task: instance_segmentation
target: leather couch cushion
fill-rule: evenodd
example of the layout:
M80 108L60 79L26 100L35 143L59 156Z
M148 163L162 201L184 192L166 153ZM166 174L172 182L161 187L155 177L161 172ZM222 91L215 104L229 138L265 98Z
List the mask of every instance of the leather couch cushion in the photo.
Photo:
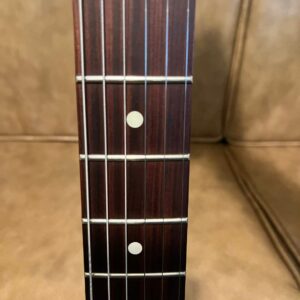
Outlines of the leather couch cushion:
M74 77L73 25L71 4L67 1L55 0L51 1L35 0L37 1L5 0L0 2L0 27L2 36L0 42L0 55L2 59L0 83L0 135L77 135ZM238 87L234 97L230 103L226 135L232 142L241 141L300 141L300 122L298 116L300 112L300 93L298 81L300 74L299 46L300 26L300 4L298 0L262 0L252 2L250 17L240 75L235 78ZM222 135L222 118L224 107L224 99L227 77L230 68L231 56L241 1L203 0L197 2L195 45L195 50L192 135L200 140L211 141L220 139Z
M83 276L81 226L79 179L78 149L76 144L40 143L0 143L0 158L1 162L0 183L0 197L1 201L0 210L0 296L1 300L35 300L39 299L48 300L80 300L84 299L83 288Z
M73 31L71 1L51 0L52 1L39 0L29 1L15 0L0 1L0 29L1 33L0 46L1 67L0 86L0 135L56 135L77 134L75 93Z
M272 238L277 238L274 241L300 285L300 196L300 151L299 147L290 148L286 147L277 148L273 147L260 148L250 147L230 147L231 160L235 160L237 165L236 171L240 181L245 191L250 197L259 213L263 216L268 223L267 228L270 233Z
M1 172L0 177L0 197L1 201L0 212L0 267L1 271L0 290L1 300L33 300L37 299L50 300L83 300L83 275L79 184L78 153L77 144L41 143L0 143ZM194 147L191 166L190 207L188 256L187 300L248 300L259 299L294 300L299 299L299 294L289 273L275 252L234 178L225 159L222 146L211 146L202 145Z
M296 0L261 0L252 2L247 32L244 45L243 58L240 73L235 77L237 88L229 106L226 136L231 142L237 142L278 141L283 142L296 141L300 142L300 87L299 83L300 73L300 60L299 56L300 46L300 2Z
M41 0L28 1L16 0L1 0L0 5L0 27L1 33L0 48L1 66L0 87L0 135L77 135L76 107L74 77L74 59L72 5L70 1L53 0L49 1ZM236 23L240 0L225 1L221 0L202 0L197 2L197 12L195 52L195 73L193 121L193 131L191 135L209 140L216 140L221 138L221 121L223 106L224 90L228 73Z
M238 185L230 169L225 156L223 145L205 145L193 145L192 150L189 217L188 266L187 300L249 300L258 299L263 300L274 299L278 300L285 299L299 299L299 293L296 289L296 285L285 266L279 258L265 233L262 229L253 210Z
M225 89L230 66L233 45L236 25L241 1L237 0L226 1L222 0L202 0L196 2L196 18L195 37L194 60L193 110L192 111L192 136L197 139L203 141L213 141L221 139L223 134L222 129L222 116L223 118Z

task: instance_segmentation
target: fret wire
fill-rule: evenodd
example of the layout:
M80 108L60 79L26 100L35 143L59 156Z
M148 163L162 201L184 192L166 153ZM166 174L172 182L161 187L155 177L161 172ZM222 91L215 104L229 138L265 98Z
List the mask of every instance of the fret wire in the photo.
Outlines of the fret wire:
M158 155L147 154L145 155L135 155L127 154L126 156L123 154L107 154L109 155L103 154L88 154L87 156L89 160L104 160L106 159L110 161L120 161L125 160L125 156L127 161L140 161L147 160L151 161L160 160L180 160L184 159L185 160L189 160L190 158L190 154L170 154L162 155L164 154ZM83 160L87 157L86 156L85 154L80 154L80 159Z
M110 224L127 224L131 225L152 224L170 224L183 223L187 223L189 218L185 217L187 218L166 218L146 219L107 219L90 219L90 223L93 224L106 224L107 222ZM83 224L87 224L87 219L83 217L82 222Z
M151 277L176 276L181 275L185 276L185 272L163 272L164 267L164 263L162 258L162 273L128 273L127 243L128 239L127 225L142 224L163 224L179 222L182 224L187 222L187 218L157 219L127 219L127 160L144 160L146 166L147 159L152 160L164 159L164 182L166 173L166 160L178 159L183 161L190 158L190 154L166 154L167 130L166 124L168 87L168 83L175 82L183 82L185 91L184 108L184 138L186 134L185 129L187 88L188 84L192 82L192 76L188 76L189 28L189 5L190 1L188 0L187 18L186 57L186 72L185 76L168 76L169 22L169 0L167 0L166 39L166 63L165 68L166 72L166 76L147 76L147 45L145 37L145 76L126 76L126 26L126 15L125 6L126 0L123 0L123 68L124 76L106 76L105 71L104 14L104 0L101 0L101 16L103 23L101 30L102 34L103 60L103 75L89 76L85 76L85 68L84 39L84 27L83 0L78 0L80 13L80 35L81 61L81 69L82 75L76 77L77 81L81 83L82 87L84 142L84 154L80 155L80 159L84 159L86 185L85 189L87 212L87 218L83 219L83 223L88 225L87 235L88 237L88 254L89 272L84 274L89 277L90 299L93 299L93 277L104 276L108 279L108 299L110 299L110 277L116 277L120 276L126 278L126 299L128 300L128 277ZM146 115L147 89L147 82L165 82L165 122L164 155L127 155L126 115L127 102L126 99L126 86L127 82L144 82L145 86L145 117ZM101 155L88 153L88 149L87 98L86 92L87 82L103 82L103 101L104 127L105 135L107 134L106 113L106 81L111 82L123 82L124 108L124 155L109 155L107 151L107 140L105 140L105 154ZM125 219L109 219L108 210L108 169L107 165L109 160L124 160L125 201ZM92 219L90 214L89 193L89 160L99 160L97 159L105 160L106 210L106 219ZM125 267L125 273L110 273L109 258L109 224L125 224L125 252L126 256ZM92 273L92 267L91 230L91 224L97 224L98 220L102 224L106 224L107 252L107 273ZM145 24L147 24L147 8L145 4ZM181 225L180 240L182 240L182 225ZM145 154L146 152L146 133L145 135ZM185 147L183 137L183 153ZM163 248L164 246L164 230L163 232ZM145 35L146 37L147 28L145 28ZM163 296L163 284L162 286L162 298ZM180 242L180 253L182 250ZM180 293L180 284L179 286L179 295Z
M92 266L91 241L90 211L89 202L89 172L88 159L87 155L88 153L87 130L87 125L86 102L85 69L85 54L84 50L83 21L83 0L78 0L79 9L80 45L81 72L83 76L81 81L82 97L83 122L84 134L84 151L86 156L84 161L85 171L85 193L86 203L87 225L88 251L88 267L89 271L88 275L89 279L89 289L90 299L93 300L93 289Z
M76 81L81 82L83 76L84 78L85 76L85 81L88 82L101 82L105 80L107 82L120 82L120 83L124 82L124 80L127 82L138 83L142 83L146 81L150 83L165 83L166 79L169 83L185 83L187 80L188 84L193 82L193 76L150 76L144 75L146 76L134 75L124 75L126 76L120 75L85 75L87 76L78 75L76 76Z
M163 272L143 273L110 273L109 276L113 278L125 278L132 277L130 278L149 277L182 277L186 276L186 272L182 271L183 272ZM95 278L107 278L108 276L108 274L104 273L94 273L91 275ZM86 273L86 277L87 275L89 273Z
M108 199L108 163L107 152L108 154L107 145L107 125L106 110L107 112L106 105L106 83L105 52L105 31L104 8L104 0L100 0L100 7L101 29L101 39L102 61L102 68L103 80L102 84L103 100L103 112L104 134L104 149L105 155L104 159L105 163L104 162L105 168L105 203L106 225L106 245L107 267L107 271L108 277L107 275L108 300L110 300L111 296L110 279L110 266L109 233L109 213L108 204L109 206Z
M127 144L126 111L127 107L126 88L126 78L125 80L126 72L126 13L125 0L123 0L122 3L122 18L123 40L123 78L124 76L123 83L123 103L124 117L123 115L124 121L124 152L125 156L124 165L124 204L125 216L125 220L127 220ZM128 242L127 221L125 224L125 245L124 249L125 253L125 267L126 277L125 284L126 296L126 300L128 300L128 275L127 277L128 269L128 259L127 248Z
M187 0L187 6L186 27L186 44L185 49L186 47L185 62L185 78L188 74L189 54L189 37L190 31L189 33L190 19L190 0ZM184 94L185 92L184 101L184 106L183 127L183 139L182 149L183 153L185 150L186 128L186 122L187 90L187 81L185 81L185 89ZM185 163L183 159L182 162L182 195L181 212L182 215L183 211L183 201L185 201L184 196L184 171ZM182 224L180 224L180 247L179 264L179 268L181 268L182 258L182 247L183 231ZM181 286L181 281L179 281L178 294L178 300L180 300Z

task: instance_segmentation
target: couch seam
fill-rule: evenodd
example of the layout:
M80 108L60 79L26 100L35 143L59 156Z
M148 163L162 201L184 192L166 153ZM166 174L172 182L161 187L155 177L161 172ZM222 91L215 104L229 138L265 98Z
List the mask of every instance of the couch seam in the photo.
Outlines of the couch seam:
M73 143L77 143L78 139L77 135L0 135L0 142L58 142Z
M295 280L298 287L300 290L300 271L298 267L300 263L298 260L300 256L295 252L299 251L299 250L291 239L289 234L285 230L282 225L280 221L278 221L276 215L271 208L266 205L271 212L272 217L275 221L275 225L273 222L265 211L264 205L255 194L252 187L251 181L244 178L245 174L242 175L239 165L231 151L227 148L224 152L231 170L235 177L239 186L246 197L250 202L253 208L257 214L261 222L273 244ZM286 235L288 243L284 240L283 235Z
M249 24L252 10L252 0L242 0L240 5L240 9L238 17L234 42L232 54L231 63L224 95L222 121L222 135L227 138L228 123L229 123L232 113L232 109L233 105L236 101L236 98L239 88L242 67L244 61L245 49L248 33Z
M220 142L223 138L220 134L219 136L213 137L204 137L192 136L191 139L191 143L216 143Z
M247 172L241 168L237 158L233 158L235 156L229 148L226 150L230 159L234 160L235 164L237 167L238 172L240 176L246 184L247 188L251 193L255 199L256 199L263 211L270 211L270 214L275 221L271 221L278 224L279 231L282 231L283 234L287 236L290 243L294 249L293 251L295 256L296 256L300 264L300 249L296 246L291 238L289 233L285 230L275 211L268 204L259 199L263 198L260 194L255 188L255 186L251 180L250 181L249 176Z
M300 141L294 140L279 141L275 140L265 141L250 140L240 141L242 140L227 139L228 143L236 147L299 147L300 145Z

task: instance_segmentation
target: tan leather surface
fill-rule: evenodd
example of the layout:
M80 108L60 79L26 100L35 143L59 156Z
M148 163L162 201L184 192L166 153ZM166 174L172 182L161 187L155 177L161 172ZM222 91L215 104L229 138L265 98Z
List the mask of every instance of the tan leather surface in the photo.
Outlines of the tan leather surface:
M234 156L239 166L241 177L248 182L247 187L253 194L254 199L265 213L287 245L288 248L295 260L295 267L298 271L299 285L300 283L300 184L300 147L279 147L257 148L253 147L249 148L231 147L230 151Z
M74 61L72 15L72 4L70 0L35 0L31 1L13 0L2 0L0 4L0 30L1 34L0 47L1 66L0 71L0 135L22 135L26 134L43 135L64 135L77 133L76 116L74 74Z
M252 5L244 49L244 54L239 76L237 76L237 89L229 108L229 116L227 125L226 136L232 141L300 141L300 87L299 83L300 73L300 2L296 0L263 0L261 1L251 1Z
M0 5L0 28L1 32L0 49L1 64L0 83L0 135L77 135L75 90L74 85L74 71L73 28L71 0L30 0L26 1L16 0L1 0ZM221 135L221 118L223 107L224 92L229 66L236 21L240 0L203 0L197 2L197 16L195 58L195 77L193 109L193 136L201 137L211 140L218 139Z
M0 143L1 176L0 181L0 271L0 290L1 300L69 300L83 300L83 274L81 236L80 205L77 144L60 143ZM187 300L267 300L271 299L282 300L299 300L299 293L290 274L274 250L268 238L260 226L254 213L237 184L226 162L222 147L218 145L214 146L201 145L193 147L191 169L187 291Z
M0 197L1 201L0 210L0 295L1 300L34 300L43 299L52 300L83 299L83 278L81 226L80 219L79 180L78 153L76 144L63 144L9 143L0 143L0 158L1 162L0 183Z
M220 0L201 0L196 3L197 10L196 17L196 26L194 56L194 79L192 105L192 136L205 140L219 140L222 136L222 121L224 106L225 91L230 65L236 25L240 7L241 0L232 0L228 1Z
M1 31L0 50L1 62L0 85L0 135L70 135L77 136L74 72L73 27L71 2L66 0L47 1L43 0L30 1L12 0L3 0L0 4L0 27ZM254 1L244 0L242 4L252 3L243 56L234 56L233 66L242 67L233 79L235 91L228 91L230 95L226 135L232 142L263 142L300 141L300 122L298 116L300 112L300 93L298 81L300 74L299 46L300 26L300 4L298 0L270 0ZM197 2L194 78L192 135L199 140L216 141L222 136L222 120L227 77L229 72L233 45L241 0L204 0ZM243 15L239 24L245 20Z

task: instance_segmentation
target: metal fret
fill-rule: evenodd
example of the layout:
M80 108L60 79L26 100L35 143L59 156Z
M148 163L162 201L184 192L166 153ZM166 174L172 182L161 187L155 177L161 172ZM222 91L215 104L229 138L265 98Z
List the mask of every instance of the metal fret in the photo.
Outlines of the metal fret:
M94 300L98 297L109 300L116 296L126 300L133 298L144 300L149 297L154 299L173 298L177 300L184 297L185 271L186 258L188 178L190 157L188 143L190 108L190 90L193 79L190 69L191 46L190 19L189 8L193 14L194 0L135 1L121 0L117 1L93 0L73 0L75 9L76 51L76 81L78 97L81 184L83 213L82 220L84 243L84 271L87 299ZM141 114L144 122L142 127L132 123L129 117L134 111ZM115 292L115 280L122 282L119 292Z
M124 81L130 83L144 83L146 79L148 83L165 83L166 81L169 83L186 83L184 82L192 83L193 81L193 76L142 76L128 75L124 76L120 75L105 75L107 76L99 75L86 75L88 76L84 76L85 81L88 82L103 82L104 80L107 82L116 82L123 83ZM77 83L82 81L82 75L78 75L77 74L76 79Z
M143 277L141 278L148 277L175 277L179 276L182 277L186 275L186 272L160 272L156 273L110 273L109 276L112 278L124 278L128 277L132 278L136 278ZM108 276L108 274L106 273L94 273L91 275L95 278L107 278ZM86 273L86 276L88 276L88 273Z
M146 155L134 155L126 154L128 155L118 154L109 155L101 154L90 154L88 155L87 156L88 160L104 160L106 159L112 161L121 161L126 159L128 161L142 161L147 160L151 161L160 160L183 160L181 159L189 160L190 158L190 154L170 154L162 155L164 154L158 155L150 155L152 154ZM86 154L80 154L80 159L83 160L86 158Z
M90 223L93 224L106 224L107 222L110 224L126 224L130 225L147 224L171 224L182 223L186 223L188 222L188 218L159 218L155 219L107 219L90 219ZM84 218L82 220L83 224L87 224L87 220L88 219Z

